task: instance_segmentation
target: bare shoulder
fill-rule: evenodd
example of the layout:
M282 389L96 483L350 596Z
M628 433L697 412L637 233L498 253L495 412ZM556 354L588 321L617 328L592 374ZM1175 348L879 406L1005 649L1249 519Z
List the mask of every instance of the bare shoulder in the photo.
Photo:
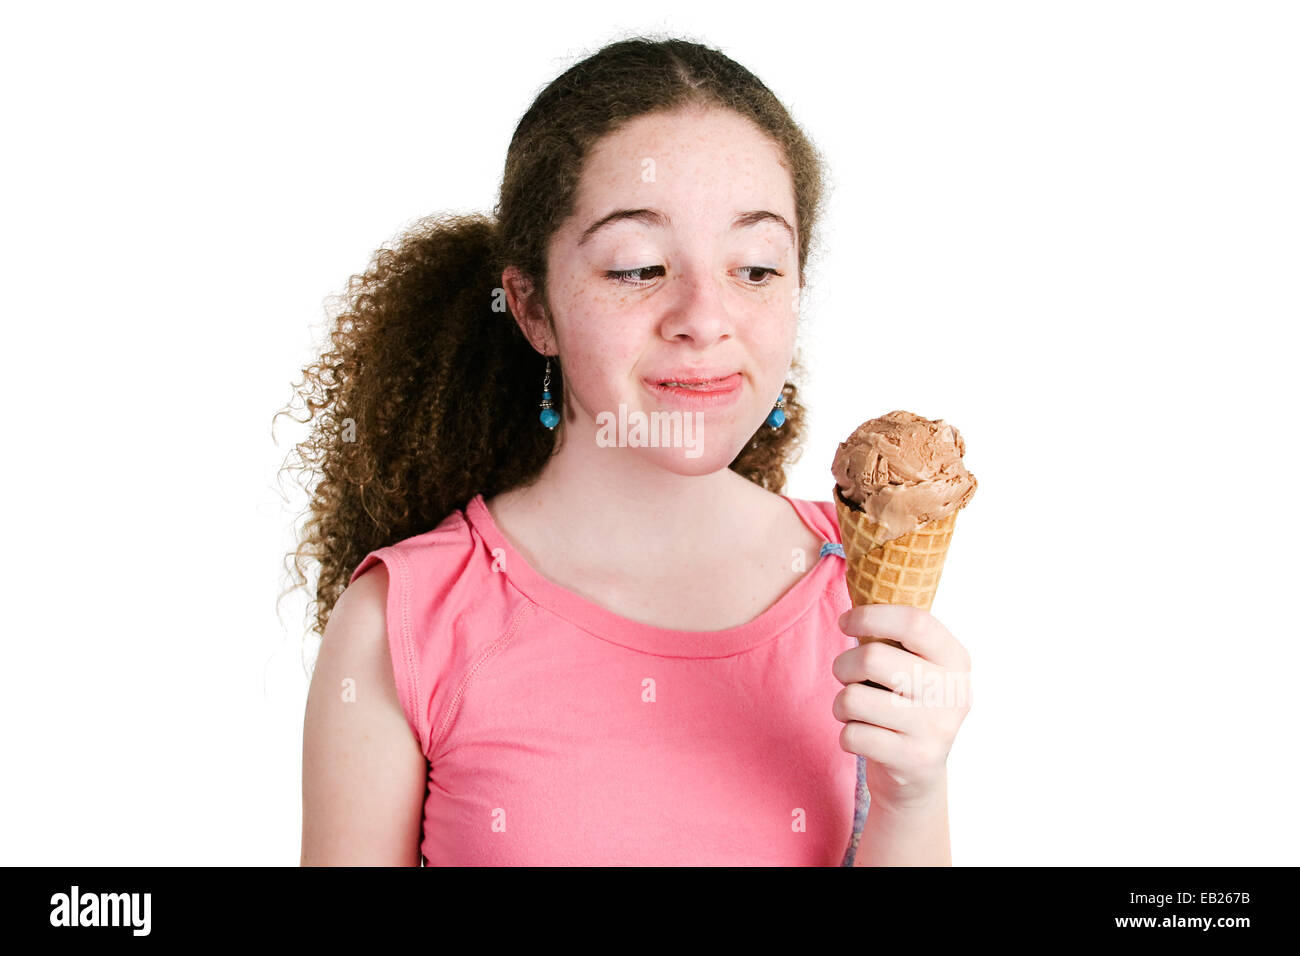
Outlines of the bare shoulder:
M386 640L386 610L389 579L387 565L381 560L345 589L333 608L323 641L334 635L336 647L342 644L378 643Z
M353 582L338 599L327 624L311 680L304 723L302 865L420 865L419 846L428 765L399 700L389 649L386 620L388 574L381 562Z
M386 565L380 562L347 587L335 604L324 633L313 673L312 687L337 677L354 681L357 692L362 690L361 681L371 681L368 695L357 694L356 703L362 704L362 710L400 708L388 650L387 607L389 576Z

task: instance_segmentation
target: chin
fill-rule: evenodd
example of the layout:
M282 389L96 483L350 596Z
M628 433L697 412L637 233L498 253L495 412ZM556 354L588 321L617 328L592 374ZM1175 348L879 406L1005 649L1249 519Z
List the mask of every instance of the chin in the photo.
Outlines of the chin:
M733 414L687 411L666 415L657 409L628 409L628 404L620 404L618 413L607 411L594 415L596 428L595 441L602 447L618 446L642 456L648 464L682 475L705 475L726 468L744 448L754 431L738 427Z
M727 467L736 456L715 448L711 450L707 441L699 448L688 447L674 448L642 448L630 449L645 457L647 465L682 476L701 476L711 474Z

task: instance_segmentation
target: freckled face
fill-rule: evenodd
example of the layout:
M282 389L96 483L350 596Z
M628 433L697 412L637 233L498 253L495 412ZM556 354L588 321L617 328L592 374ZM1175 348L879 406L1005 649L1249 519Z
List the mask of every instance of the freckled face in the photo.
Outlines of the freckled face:
M617 416L620 402L632 411L696 412L653 388L645 380L684 370L741 373L738 391L729 402L698 409L704 415L702 456L685 458L680 448L627 448L628 452L651 456L655 465L683 474L706 474L728 466L766 417L779 394L792 357L797 329L798 262L793 184L776 145L746 119L721 109L639 117L595 146L584 169L573 214L554 237L548 251L548 294L565 371L566 397L584 420L606 411ZM615 219L590 230L603 219L622 210L644 211L636 217Z

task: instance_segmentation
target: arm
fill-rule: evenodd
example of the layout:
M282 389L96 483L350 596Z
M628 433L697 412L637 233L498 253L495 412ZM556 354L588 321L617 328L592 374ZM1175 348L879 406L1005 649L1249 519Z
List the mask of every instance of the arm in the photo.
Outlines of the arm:
M388 570L380 563L360 577L342 593L328 621L311 681L305 712L303 751L303 809L301 865L420 866L421 828L428 773L427 761L398 701L385 624ZM355 701L344 700L344 679L354 681Z
M952 866L948 819L946 778L939 792L939 798L928 806L896 809L878 806L874 800L869 807L853 866Z

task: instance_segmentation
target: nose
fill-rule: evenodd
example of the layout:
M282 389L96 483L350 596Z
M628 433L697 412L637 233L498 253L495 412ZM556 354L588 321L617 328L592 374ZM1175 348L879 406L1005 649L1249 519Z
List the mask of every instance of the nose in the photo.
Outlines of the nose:
M703 269L689 268L675 274L671 296L666 297L667 309L660 322L660 333L666 339L672 341L684 336L694 342L697 347L704 348L731 337L734 325L723 295L717 283Z

